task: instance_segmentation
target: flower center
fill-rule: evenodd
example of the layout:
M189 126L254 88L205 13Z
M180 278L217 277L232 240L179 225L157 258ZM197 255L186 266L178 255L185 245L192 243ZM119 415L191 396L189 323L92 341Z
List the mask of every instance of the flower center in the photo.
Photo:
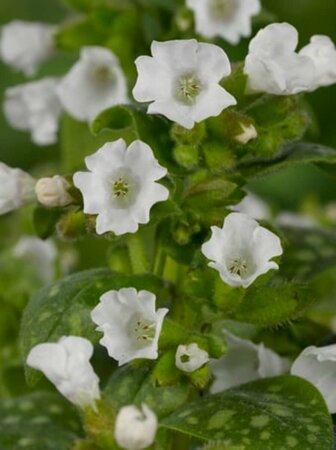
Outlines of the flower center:
M125 181L121 176L114 182L113 187L113 193L114 197L119 198L123 198L128 194L129 190L129 183L126 179Z
M218 20L218 19L227 21L231 20L233 16L235 13L237 6L237 0L210 0L209 7L210 14L213 18Z
M108 180L110 185L111 193L111 199L113 204L115 208L122 209L128 208L130 206L136 201L139 186L139 182L138 178L131 170L126 167L122 167L117 170Z
M188 105L193 104L196 98L199 94L201 90L202 86L201 82L196 75L191 73L187 73L179 77L176 83L176 96L177 100L183 103Z
M94 80L100 84L107 84L115 81L115 76L113 72L110 68L105 65L99 65L95 67L94 67L92 71L92 75L94 79Z
M138 345L143 346L147 345L154 339L156 330L156 324L152 321L145 318L141 316L137 316L131 320L130 327L131 334L132 334Z
M228 261L227 266L229 272L234 275L239 275L237 276L243 277L247 275L248 268L247 266L247 262L245 259L241 258L236 258Z

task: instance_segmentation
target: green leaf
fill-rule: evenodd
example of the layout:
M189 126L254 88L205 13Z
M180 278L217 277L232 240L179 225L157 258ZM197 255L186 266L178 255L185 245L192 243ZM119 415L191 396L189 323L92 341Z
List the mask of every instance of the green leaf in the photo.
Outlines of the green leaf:
M75 50L79 49L83 46L98 45L102 45L106 39L106 34L101 31L95 24L91 19L85 18L86 19L81 19L65 25L60 28L55 36L56 42L57 47L62 50Z
M37 206L34 211L33 216L33 220L35 231L38 237L42 239L45 239L49 237L54 233L56 224L64 212L62 209L56 208L49 209L42 206Z
M172 155L173 149L173 143L170 138L169 134L170 126L168 120L158 115L147 114L145 108L138 106L126 106L122 105L113 107L101 113L95 120L92 125L92 131L96 136L105 130L113 130L114 133L118 133L119 137L124 139L129 144L137 139L144 141L150 146L159 162L170 171L175 172L180 172L181 170L175 162Z
M242 450L286 450L294 448L309 450L331 450L333 441L331 419L324 401L317 389L305 380L291 375L261 380L237 387L192 403L180 409L162 421L161 425L166 428L204 440L222 444L223 449L232 450L237 447Z
M0 448L3 450L17 450L21 449L30 450L68 450L72 444L81 434L81 430L79 420L70 404L63 399L59 394L51 393L36 392L30 395L17 398L2 400L0 406Z
M252 287L248 290L234 316L236 320L263 326L271 326L283 323L289 320L295 319L308 309L314 299L310 295L309 287L307 285L298 283L288 283L282 282L276 285L271 285L267 284L259 288Z
M93 342L97 342L100 337L99 333L95 331L95 326L91 319L90 314L93 308L98 304L100 296L105 292L112 289L119 289L123 287L134 287L138 289L146 289L158 295L158 302L162 296L165 301L167 296L159 294L163 288L163 281L151 275L123 275L114 273L107 269L93 269L69 276L53 284L42 289L30 300L23 314L20 335L21 350L25 360L32 347L43 342L53 342L65 335L76 335L88 338ZM26 368L27 382L34 383L38 378L39 372Z
M159 417L163 417L168 415L186 402L189 394L189 385L185 380L169 385L160 386L155 379L155 369L152 373L148 367L138 367L130 365L117 370L110 379L105 388L104 394L112 403L116 410L125 405L134 403L137 404L145 403L156 412Z
M131 0L63 0L66 4L72 8L82 12L90 12L90 11L100 7L112 7L116 9L123 9L127 8L131 4Z
M254 160L238 164L237 168L243 176L250 178L257 176L263 175L292 166L303 164L316 164L323 168L332 164L336 164L336 150L332 148L317 144L300 142L296 142L288 145L278 154L271 158L255 158Z

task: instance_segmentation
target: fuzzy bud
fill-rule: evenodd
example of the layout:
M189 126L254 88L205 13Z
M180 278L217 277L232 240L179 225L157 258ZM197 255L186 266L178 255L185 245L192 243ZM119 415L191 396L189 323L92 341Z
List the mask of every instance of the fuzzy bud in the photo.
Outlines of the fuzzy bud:
M42 178L38 180L35 187L35 191L39 202L43 205L47 207L63 207L69 205L73 200L67 190L70 185L65 178L59 175L54 175L56 176Z

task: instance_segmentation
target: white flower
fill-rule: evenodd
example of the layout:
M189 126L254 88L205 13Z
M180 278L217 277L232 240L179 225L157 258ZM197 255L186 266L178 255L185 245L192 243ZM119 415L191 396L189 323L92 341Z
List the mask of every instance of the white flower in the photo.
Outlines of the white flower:
M0 194L0 215L9 212L35 200L35 192L34 194L35 180L29 174L17 168L12 168L1 162L0 163L0 183L1 187Z
M150 219L150 208L157 202L167 200L170 192L165 187L155 182L165 176L167 171L156 160L150 147L142 141L136 140L127 148L124 140L120 139L106 144L94 154L85 158L86 165L91 172L76 172L73 179L76 187L81 190L84 198L84 212L88 214L97 214L96 233L101 234L111 230L117 235L136 232L140 223L148 223Z
M300 214L289 211L281 211L276 218L276 223L283 227L293 228L297 228L312 229L318 227L318 222L314 218L306 214Z
M42 282L47 283L51 282L54 278L55 269L54 265L57 255L57 250L54 244L51 240L43 240L33 236L22 236L14 248L13 252L16 257L21 258L31 265L35 270Z
M59 81L55 78L45 78L40 80L8 88L5 92L4 111L6 117L11 126L17 129L31 132L33 142L38 145L49 145L57 142L58 121L61 113L61 106L56 94L56 88Z
M323 347L319 347L311 346L304 349L294 362L291 369L291 373L305 379L314 385L321 393L324 398L330 412L332 414L336 413L336 344L335 344Z
M97 330L103 332L104 336L100 341L101 345L106 347L110 356L115 359L122 365L134 359L142 358L151 359L156 359L158 356L158 342L164 318L168 311L166 308L161 308L155 311L155 304L156 298L154 294L146 290L142 290L138 292L133 288L123 288L118 291L109 291L103 294L100 298L100 302L94 309L91 314L92 321L98 325Z
M112 106L128 102L126 80L116 56L109 50L104 47L82 47L79 59L61 81L58 90L59 97L64 108L70 115L80 121L91 121L102 111Z
M41 64L53 54L55 45L54 40L55 26L48 24L15 20L3 26L1 30L0 45L0 56L3 61L18 70L22 71L29 76L35 74Z
M252 17L256 15L260 12L261 8L260 0L187 0L187 6L193 10L195 14L195 23L197 33L208 38L219 36L232 44L237 44L241 37L247 37L251 35L251 25Z
M222 280L231 286L235 287L242 286L246 288L252 284L258 276L266 273L271 269L278 269L278 264L269 259L282 254L282 249L280 240L276 235L265 228L260 226L257 222L246 215L241 213L231 213L226 217L223 227L219 228L215 226L211 227L212 233L211 239L202 246L202 251L205 256L211 260L209 266L217 270Z
M115 438L118 445L122 448L128 450L137 450L144 449L153 444L158 426L157 418L155 414L146 404L142 404L140 408L133 405L124 406L120 409L116 418L115 427Z
M334 44L328 36L320 35L314 35L311 39L309 44L300 50L299 54L310 57L314 64L316 73L315 82L310 90L313 90L321 86L327 86L336 83L336 49Z
M229 206L228 209L235 212L243 213L247 215L256 220L269 220L271 217L271 213L270 209L267 204L260 197L255 194L251 192L246 192L246 196L238 204Z
M181 370L187 372L193 372L201 367L209 361L209 357L208 353L204 350L200 349L197 343L192 343L188 345L179 345L176 352L175 359L176 367Z
M227 352L218 360L210 360L210 364L214 377L214 381L210 389L211 393L215 393L261 378L277 376L286 373L289 369L289 362L270 349L266 348L263 343L255 344L249 340L245 340L233 335L225 330L225 336L228 347Z
M146 56L139 56L135 62L138 72L138 79L133 91L134 98L140 102L153 102L148 107L148 114L162 114L169 119L178 123L187 129L191 129L195 122L200 122L209 117L218 115L226 108L237 103L234 97L219 85L222 78L228 76L231 72L230 63L226 54L221 48L215 45L206 43L199 43L194 39L189 40L176 40L164 42L153 41L151 47L152 57Z
M28 365L43 372L44 374L68 400L80 407L90 406L95 408L95 401L100 398L99 385L99 380L92 367L89 361L93 353L93 347L90 341L80 337L72 336L63 337L56 343L45 343L39 344L32 348L27 358Z
M316 75L315 66L311 58L305 55L296 53L295 51L298 43L298 32L293 26L287 23L273 23L260 30L254 38L250 41L249 48L249 52L246 58L244 71L248 76L248 83L247 87L249 92L264 92L279 95L287 95L296 94L300 92L310 90L314 84Z
M241 144L245 145L246 144L250 141L256 138L257 138L258 134L256 128L251 124L247 126L243 124L241 124L242 132L234 137L235 140Z
M59 175L55 175L52 177L45 177L38 180L35 187L35 191L37 196L38 201L45 206L50 207L62 207L70 204L73 200L67 189L70 185L65 178Z

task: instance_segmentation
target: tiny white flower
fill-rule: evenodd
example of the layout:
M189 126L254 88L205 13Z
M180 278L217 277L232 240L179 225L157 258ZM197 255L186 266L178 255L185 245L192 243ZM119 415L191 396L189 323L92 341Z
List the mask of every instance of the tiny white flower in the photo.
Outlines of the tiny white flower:
M158 426L158 422L156 414L145 404L142 404L140 408L139 408L134 405L128 405L121 408L117 415L115 425L115 438L117 443L122 449L129 450L139 450L144 449L153 444Z
M242 132L234 137L235 140L241 144L245 145L246 144L250 141L256 138L257 138L258 134L256 128L251 124L247 126L243 124L241 124Z
M55 269L54 264L57 257L57 250L54 243L50 240L43 240L33 236L22 236L14 248L13 252L15 256L24 260L32 266L35 270L42 282L47 283L51 282L54 278Z
M103 294L100 298L100 302L94 309L91 314L91 318L98 326L97 330L105 333L99 343L107 348L109 356L117 360L120 366L134 359L142 358L149 359L156 359L158 356L158 343L164 318L168 311L165 307L155 310L156 295L146 290L137 291L133 288L123 288L118 291L109 291Z
M260 30L254 38L250 41L249 48L249 52L246 58L244 70L248 77L247 89L251 92L264 92L277 95L290 95L309 90L314 86L316 75L315 65L310 57L303 54L299 54L295 52L298 42L298 32L293 26L287 23L273 23Z
M320 392L324 398L330 412L332 414L336 413L336 344L323 347L310 346L303 350L294 362L291 369L291 374L298 376L305 379L314 385Z
M336 49L334 44L328 36L320 35L316 35L311 38L310 43L301 49L299 53L305 56L310 57L314 64L316 73L315 82L310 91L322 86L327 86L336 83Z
M204 350L199 348L198 343L192 343L187 345L179 345L176 352L175 359L176 367L182 371L191 373L203 366L203 365L209 361L209 357L208 353Z
M98 377L95 373L89 360L93 353L93 347L90 341L81 337L73 336L67 336L62 338L56 343L45 343L39 344L32 348L27 358L27 364L31 367L42 371L47 378L52 382L63 396L73 403L82 408L88 406L95 408L95 401L100 398L99 383Z
M286 373L289 369L289 362L270 349L266 348L263 343L257 345L248 340L242 339L225 330L225 336L228 347L227 351L219 360L211 359L210 364L214 377L214 381L210 389L210 393L215 393L261 378L277 376Z
M58 88L59 97L64 108L71 116L80 121L91 121L102 111L112 106L128 102L126 80L117 58L108 48L91 46L93 47L82 47L80 54L80 58L65 76L62 80Z
M38 180L35 187L35 191L37 196L38 201L43 205L49 207L63 207L68 205L72 203L73 199L67 190L70 185L65 178L59 175L55 175L52 177L45 177Z
M240 213L231 213L226 217L222 228L215 226L211 227L212 233L211 239L202 246L202 252L210 261L209 266L217 270L222 280L231 286L236 287L241 286L246 288L252 284L256 278L272 269L278 269L278 264L269 259L282 254L282 249L280 239L276 235L265 228L260 226L255 220L244 214Z
M29 76L34 75L37 71L42 63L52 55L55 49L54 38L55 26L49 24L34 22L27 22L16 20L3 26L1 30L0 43L0 58L6 63L14 68L23 72Z
M33 142L38 145L49 145L57 142L58 123L61 112L61 106L56 93L56 88L59 81L55 78L45 78L40 80L8 88L5 92L4 111L6 117L11 126L17 129L31 132Z
M196 122L201 122L209 117L219 115L225 108L236 104L236 99L218 84L222 78L228 76L231 72L230 62L225 52L218 46L206 43L199 43L194 39L188 40L175 40L164 42L153 41L151 48L152 57L146 56L139 56L135 62L138 72L138 78L133 91L134 98L140 102L152 102L148 107L148 114L161 114L188 129L192 128Z
M1 187L0 196L0 215L19 208L22 206L35 200L35 192L34 194L35 180L29 174L17 168L12 168L1 162L0 163L0 183Z
M73 178L75 186L82 192L84 200L84 213L91 214L97 214L96 229L98 235L112 230L117 236L127 233L135 233L138 229L139 224L149 223L150 217L150 209L155 203L166 200L169 195L169 190L155 181L166 175L167 171L156 160L150 147L142 141L136 140L127 148L124 140L120 139L113 142L107 143L94 154L85 158L86 165L90 172L76 172Z
M261 7L260 0L187 0L187 6L193 10L195 14L195 24L197 33L208 38L219 36L232 44L236 44L240 41L241 37L247 37L251 35L251 27L252 17L260 13Z
M228 209L235 212L243 213L247 215L256 220L269 220L271 217L271 212L266 202L263 201L260 197L255 194L251 192L246 192L247 195L241 200L238 204L229 206Z

